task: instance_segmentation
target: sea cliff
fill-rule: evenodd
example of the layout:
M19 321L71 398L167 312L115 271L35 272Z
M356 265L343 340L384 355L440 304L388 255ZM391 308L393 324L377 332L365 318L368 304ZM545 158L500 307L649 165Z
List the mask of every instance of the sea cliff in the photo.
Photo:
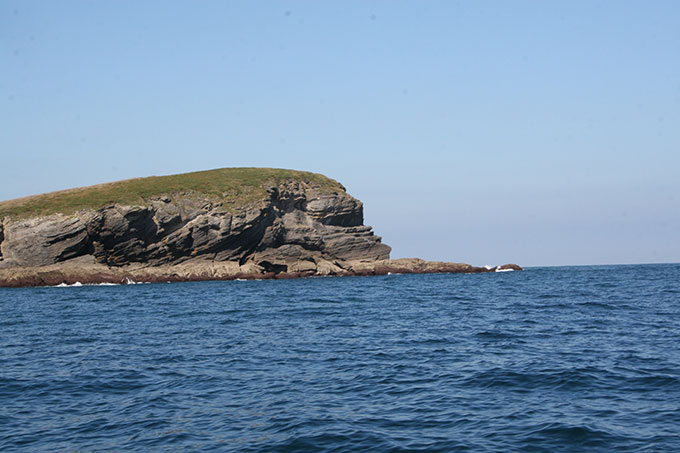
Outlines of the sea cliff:
M322 175L288 170L240 168L214 170L178 175L136 179L0 202L0 286L33 286L84 283L109 283L279 278L331 275L369 275L393 273L458 272L486 272L520 268L514 264L491 269L459 263L430 262L414 259L389 260L391 250L363 221L363 204L348 194L341 184Z

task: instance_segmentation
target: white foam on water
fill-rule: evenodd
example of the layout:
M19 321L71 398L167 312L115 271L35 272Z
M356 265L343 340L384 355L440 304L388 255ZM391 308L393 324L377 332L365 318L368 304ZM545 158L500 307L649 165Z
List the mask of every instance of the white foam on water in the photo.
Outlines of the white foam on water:
M51 285L47 287L72 287L95 286L113 286L128 285L145 284L149 284L152 282L138 282L128 278L126 278L123 282L119 283L106 282L98 283L88 283L84 284L80 282L76 282L73 284L69 284L63 283L56 285ZM171 283L169 280L167 283Z
M148 284L152 283L148 281L135 281L131 279L127 278L126 278L122 284L129 285Z
M490 270L494 268L495 266L486 265L482 267L486 268L484 269Z
M509 269L511 268L506 269L502 269L498 268L495 272L505 272L514 271L514 269Z
M61 288L68 287L74 287L95 286L118 286L121 284L107 282L99 283L88 284L84 284L80 282L75 282L74 284L70 284L62 283L57 285L47 286L50 287L57 287Z
M83 284L79 282L75 282L75 283L70 285L65 283L62 283L58 285L54 285L53 287L78 287L83 286Z

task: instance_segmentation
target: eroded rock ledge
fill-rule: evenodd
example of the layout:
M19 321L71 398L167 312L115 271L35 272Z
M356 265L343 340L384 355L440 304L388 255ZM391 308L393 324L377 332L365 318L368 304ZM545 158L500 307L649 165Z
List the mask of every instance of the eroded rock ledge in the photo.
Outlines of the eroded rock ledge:
M100 284L104 283L125 284L148 282L154 283L223 280L239 280L286 279L320 276L360 276L400 274L449 273L478 273L497 272L507 270L522 270L519 266L511 264L489 268L472 266L468 264L426 261L418 259L389 259L373 262L345 262L343 267L327 264L316 269L282 271L277 273L252 263L241 265L235 262L191 261L175 265L148 266L136 264L119 267L111 267L100 264L72 262L46 266L9 269L0 269L0 286L9 287L48 286L82 284Z
M267 187L264 198L240 207L194 192L176 192L148 198L136 205L113 204L97 209L82 209L72 215L59 213L41 216L5 217L0 221L0 286L19 287L82 283L82 284L279 278L338 275L378 275L392 273L464 272L471 273L496 271L502 268L481 268L459 263L430 262L414 259L389 260L390 247L382 243L369 226L363 225L363 205L336 183L332 189L304 180L288 180ZM515 265L506 265L503 269L521 269Z

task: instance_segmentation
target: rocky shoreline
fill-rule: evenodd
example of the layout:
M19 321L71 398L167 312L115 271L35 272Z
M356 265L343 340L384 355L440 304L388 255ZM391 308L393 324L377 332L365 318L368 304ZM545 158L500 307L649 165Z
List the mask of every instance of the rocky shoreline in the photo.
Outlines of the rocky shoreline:
M514 264L492 267L478 267L462 263L436 262L417 259L389 259L372 262L341 263L346 267L328 268L324 271L314 270L284 271L280 272L268 271L260 266L252 264L240 265L235 262L189 262L176 265L155 266L133 265L114 267L93 263L76 262L55 264L46 266L0 269L0 287L7 287L11 288L83 284L84 285L108 284L157 283L206 281L287 279L329 276L364 276L398 274L455 273L473 274L517 270L523 270L519 266Z
M459 263L433 262L416 259L390 259L391 248L364 223L363 204L347 193L341 184L322 175L274 169L221 169L166 177L144 178L0 202L0 286L8 287L135 282L159 282L252 279L277 279L322 276L382 275L390 273L477 273L520 269L516 264L491 269Z

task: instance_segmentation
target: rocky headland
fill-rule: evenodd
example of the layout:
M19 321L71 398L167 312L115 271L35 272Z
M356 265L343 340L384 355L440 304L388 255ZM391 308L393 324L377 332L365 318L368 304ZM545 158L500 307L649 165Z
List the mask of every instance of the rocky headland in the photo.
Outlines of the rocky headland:
M458 263L432 262L415 259L389 259L391 249L363 221L363 204L348 194L342 184L318 174L276 169L234 168L159 177L142 178L0 202L0 286L12 287L75 284L255 279L342 275L382 275L390 273L475 273L522 269L515 264L490 268Z

